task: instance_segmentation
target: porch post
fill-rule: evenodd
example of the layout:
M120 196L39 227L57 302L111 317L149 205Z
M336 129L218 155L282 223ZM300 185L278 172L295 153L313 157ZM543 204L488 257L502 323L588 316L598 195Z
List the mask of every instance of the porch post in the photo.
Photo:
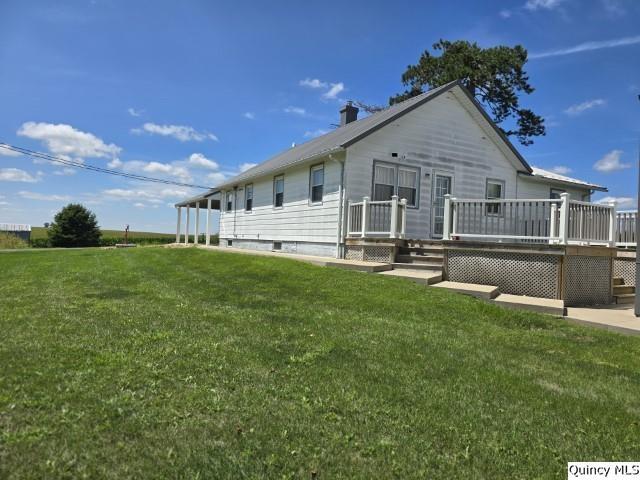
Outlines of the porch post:
M610 209L609 232L609 247L616 247L616 235L617 237L616 226L617 218L616 203L614 202L609 203Z
M401 233L401 238L405 238L406 231L407 209L407 201L404 197L401 201L402 208Z
M190 207L188 204L186 207L186 216L185 233L185 237L184 244L187 245L189 244L189 237L190 217Z
M559 243L565 245L568 243L569 229L569 203L570 195L567 193L563 193L560 195L561 199L560 213L559 232Z
M391 202L391 215L390 235L389 233L390 238L396 238L397 231L398 209L398 195L392 195Z
M362 208L362 228L361 237L365 237L366 236L366 232L368 228L368 208L369 198L370 197L367 196L363 197Z
M210 246L210 226L211 206L212 202L211 198L207 198L207 206L206 227L206 238L205 242L206 246Z
M180 243L180 237L181 231L180 233L181 225L181 209L182 209L179 205L177 208L176 206L177 214L177 219L176 238L176 243Z
M196 203L195 222L194 243L196 246L199 242L199 221L200 209L199 204L200 206L200 202L199 199L197 205Z
M549 232L550 230L549 236L552 237L548 240L550 244L556 242L557 230L556 217L557 219L557 203L551 203L550 218L550 223Z
M451 194L444 194L444 204L443 227L443 240L450 240L451 235L450 234L451 221L450 217L451 211Z

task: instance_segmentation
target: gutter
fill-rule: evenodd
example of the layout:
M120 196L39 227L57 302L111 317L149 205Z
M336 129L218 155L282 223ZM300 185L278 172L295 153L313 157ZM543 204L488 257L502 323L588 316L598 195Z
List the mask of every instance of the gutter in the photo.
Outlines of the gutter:
M601 186L592 184L584 183L578 183L565 181L558 179L551 178L538 175L530 174L523 172L518 172L518 176L521 176L531 180L540 182L545 183L554 183L558 185L567 186L576 188L580 188L589 189L594 191L609 192L608 188Z

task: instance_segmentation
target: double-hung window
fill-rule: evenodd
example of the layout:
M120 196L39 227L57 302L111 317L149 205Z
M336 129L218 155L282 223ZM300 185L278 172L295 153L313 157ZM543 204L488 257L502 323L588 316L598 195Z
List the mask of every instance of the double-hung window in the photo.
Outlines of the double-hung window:
M311 203L322 203L323 199L324 173L324 165L317 165L310 168L310 197Z
M283 207L284 201L284 177L285 176L281 175L274 178L274 184L273 188L274 192L274 207L278 208Z
M559 199L562 197L560 196L562 193L566 193L566 190L554 188L551 188L550 193L550 198L553 199Z
M233 207L233 192L230 191L226 193L226 210L224 211L228 212L232 211Z
M253 201L253 184L249 184L245 186L245 211L250 212L252 211Z
M417 207L418 197L419 169L392 164L374 163L373 193L373 201L390 201L393 195L397 195L401 199L405 198L409 207Z
M487 179L486 188L486 200L498 200L504 198L504 193L505 181L499 180ZM502 211L501 204L499 203L488 203L486 209L488 215L501 215Z

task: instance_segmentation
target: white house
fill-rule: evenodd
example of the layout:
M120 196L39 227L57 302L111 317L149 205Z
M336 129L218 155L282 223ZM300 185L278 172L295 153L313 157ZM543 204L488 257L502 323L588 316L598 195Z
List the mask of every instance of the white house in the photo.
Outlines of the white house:
M459 82L453 82L358 120L358 109L350 104L342 107L340 127L324 135L289 149L221 184L203 195L178 203L178 240L180 236L182 208L187 208L186 230L189 228L189 209L220 208L220 245L252 249L285 251L313 255L343 257L349 236L418 239L442 239L445 211L445 195L471 199L551 199L569 192L571 200L588 201L595 190L606 191L604 187L531 167L491 120L479 104ZM486 206L485 213L499 215L501 206Z

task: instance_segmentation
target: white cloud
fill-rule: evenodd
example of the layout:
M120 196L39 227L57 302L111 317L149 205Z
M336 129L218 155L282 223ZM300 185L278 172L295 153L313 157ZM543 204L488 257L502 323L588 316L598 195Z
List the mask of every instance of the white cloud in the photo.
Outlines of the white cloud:
M535 59L567 55L602 49L639 44L640 42L640 34L639 36L627 37L603 41L591 41L582 43L572 47L552 50L544 52L530 54L528 59Z
M142 110L135 110L135 109L131 107L127 109L128 114L134 117L139 117L142 115L144 111Z
M306 111L304 108L292 106L289 106L284 109L285 114L286 113L293 114L302 116L306 115Z
M194 166L212 170L219 170L219 164L212 160L206 158L203 154L199 153L193 153L188 160L189 164Z
M511 17L512 16L512 12L510 10L504 9L499 12L500 17L504 19L507 19Z
M242 163L239 167L240 172L244 172L257 165L257 163L253 163L247 162L246 163Z
M200 132L190 126L176 125L161 125L147 122L140 128L135 128L130 131L135 134L148 133L153 135L170 136L182 142L193 141L201 142L207 140L218 141L218 137L213 134L205 131Z
M555 166L550 169L551 172L556 173L562 175L566 175L572 172L572 169L566 166Z
M169 198L186 198L191 192L185 189L167 188L158 189L151 186L147 189L119 189L121 188L103 190L102 194L106 197L113 199L124 200L129 200L133 199L140 200L145 200Z
M85 157L104 158L114 158L121 152L121 148L113 144L107 144L101 139L90 133L81 131L67 124L53 124L47 123L25 122L16 133L20 136L42 141L53 155L67 155L81 158Z
M250 120L254 120L256 117L255 118L255 113L251 112L245 112L243 115L243 117Z
M133 161L121 162L121 166L122 170L128 173L161 174L177 178L179 180L185 182L192 181L193 177L187 168L177 162L171 163L164 163L153 161L149 162L134 160Z
M140 202L136 202L138 203L134 203L134 207L141 208L145 208L145 204Z
M328 88L328 86L327 82L322 81L316 78L312 79L311 78L307 78L305 79L300 81L299 84L301 86L307 87L315 89L322 88Z
M38 176L34 177L29 173L24 170L19 169L15 168L0 168L0 181L23 182L30 183L34 183L39 181Z
M2 145L7 145L3 143L0 143L0 156L7 156L14 157L21 156L22 154L18 152L4 148L2 148Z
M637 204L636 199L629 197L618 197L609 196L601 198L595 201L595 203L602 204L606 204L615 203L617 208L621 209L630 208L634 208Z
M109 168L113 169L121 167L123 164L123 163L119 158L115 158L109 162L107 164Z
M329 132L329 130L323 129L317 129L313 131L307 131L304 133L304 137L309 138L314 138L325 134Z
M5 201L0 201L0 206L6 206L10 205L10 203Z
M524 6L524 8L531 11L535 11L539 9L543 9L550 10L557 8L562 2L562 0L527 0Z
M220 172L214 172L216 173L211 173L207 175L207 179L212 182L215 185L222 183L226 178L226 177L227 176Z
M31 200L44 201L70 201L71 197L67 195L43 194L35 192L25 191L21 191L17 193L20 197Z
M343 83L341 82L337 82L339 83L331 83L331 87L328 91L323 94L323 98L326 99L336 99L338 94L340 94L345 88Z
M592 99L594 100L589 100L581 103L572 105L565 110L564 113L570 116L576 116L588 110L598 106L604 106L606 103L606 101L602 99Z
M63 176L69 176L77 174L77 170L73 168L69 167L66 167L59 170L52 171L54 175Z
M621 155L623 154L623 150L613 150L604 156L594 164L594 169L598 171L606 173L631 168L631 164L621 162Z

